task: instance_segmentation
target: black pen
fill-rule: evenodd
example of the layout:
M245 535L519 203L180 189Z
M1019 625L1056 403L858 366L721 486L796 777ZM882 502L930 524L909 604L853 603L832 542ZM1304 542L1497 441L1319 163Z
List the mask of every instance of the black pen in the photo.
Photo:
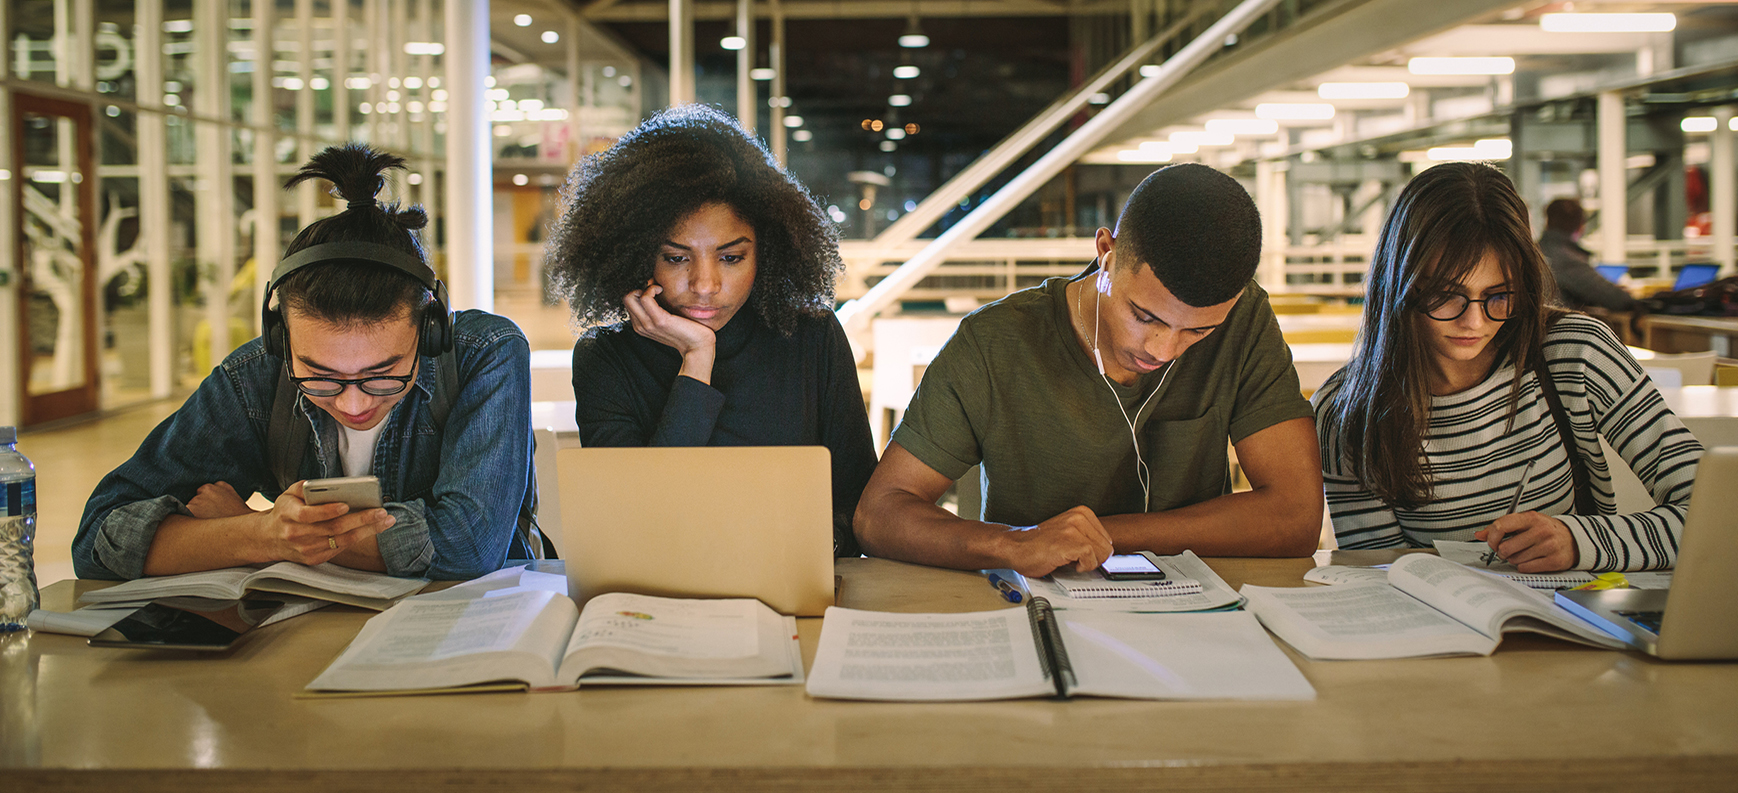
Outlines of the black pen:
M1521 480L1511 500L1506 514L1513 515L1517 510L1525 489L1530 479L1530 473L1537 461L1529 461L1523 470ZM1502 561L1506 563L1497 553L1494 545L1490 550L1480 558L1487 567L1494 561ZM1515 532L1504 536L1512 536L1521 532Z

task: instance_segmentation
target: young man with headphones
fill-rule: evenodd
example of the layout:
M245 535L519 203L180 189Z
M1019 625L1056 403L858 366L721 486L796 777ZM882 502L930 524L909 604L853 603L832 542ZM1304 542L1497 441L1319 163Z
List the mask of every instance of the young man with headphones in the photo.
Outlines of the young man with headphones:
M498 569L510 558L531 558L541 541L525 519L535 508L529 421L529 349L525 337L510 320L480 311L450 312L445 292L414 233L428 222L422 209L383 205L375 199L387 169L402 167L402 159L353 144L317 154L285 187L316 177L331 181L348 208L302 230L273 274L262 308L263 335L228 356L176 412L154 430L133 457L102 480L89 500L72 551L80 578L128 579L279 561L340 566L437 579L467 579ZM302 498L304 480L365 475L378 477L384 508L354 510L341 503L310 505ZM256 491L273 500L272 508L256 513L245 502Z
M1041 576L1060 568L1092 570L1113 553L1194 551L1203 556L1303 556L1316 549L1324 502L1313 419L1265 292L1251 280L1260 254L1260 222L1254 203L1236 181L1204 165L1186 164L1159 169L1133 191L1113 233L1101 227L1096 236L1097 260L1084 274L1014 293L971 314L931 363L860 501L854 526L867 554L960 569L1008 568ZM948 513L935 503L953 482L981 462L984 488L982 521ZM1231 494L1226 450L1229 438L1253 490Z

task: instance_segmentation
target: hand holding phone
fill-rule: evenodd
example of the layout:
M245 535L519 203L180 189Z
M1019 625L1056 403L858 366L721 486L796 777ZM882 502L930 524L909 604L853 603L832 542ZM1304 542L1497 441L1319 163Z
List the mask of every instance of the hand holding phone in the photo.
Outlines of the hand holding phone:
M377 478L366 476L307 481L293 485L276 499L272 509L258 514L261 561L280 560L315 565L329 561L352 546L391 527L397 521L383 506Z
M343 503L349 506L352 512L381 508L383 504L377 476L361 476L307 480L303 487L303 499L308 504Z

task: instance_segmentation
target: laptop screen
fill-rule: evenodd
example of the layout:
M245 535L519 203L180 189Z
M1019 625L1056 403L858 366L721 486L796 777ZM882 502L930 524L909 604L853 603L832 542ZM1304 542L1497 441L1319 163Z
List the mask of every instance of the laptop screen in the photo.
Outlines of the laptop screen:
M1629 268L1625 265L1597 265L1595 268L1599 273L1602 276L1613 283L1618 283L1628 274Z
M1683 268L1672 290L1676 291L1698 287L1713 281L1718 273L1718 265L1712 264L1687 264Z

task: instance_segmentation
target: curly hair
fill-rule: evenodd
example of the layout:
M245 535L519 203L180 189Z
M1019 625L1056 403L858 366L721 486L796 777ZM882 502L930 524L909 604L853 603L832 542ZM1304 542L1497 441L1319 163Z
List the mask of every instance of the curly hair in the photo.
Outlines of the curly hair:
M576 323L584 328L627 320L622 298L651 279L656 252L679 221L707 204L721 203L730 207L755 230L756 276L747 304L771 329L789 337L801 315L819 316L833 309L834 282L844 267L837 251L838 232L804 186L778 167L767 150L728 116L704 105L684 105L665 110L644 122L609 149L587 157L574 167L562 192L563 209L546 242L545 264L555 290L570 302Z

